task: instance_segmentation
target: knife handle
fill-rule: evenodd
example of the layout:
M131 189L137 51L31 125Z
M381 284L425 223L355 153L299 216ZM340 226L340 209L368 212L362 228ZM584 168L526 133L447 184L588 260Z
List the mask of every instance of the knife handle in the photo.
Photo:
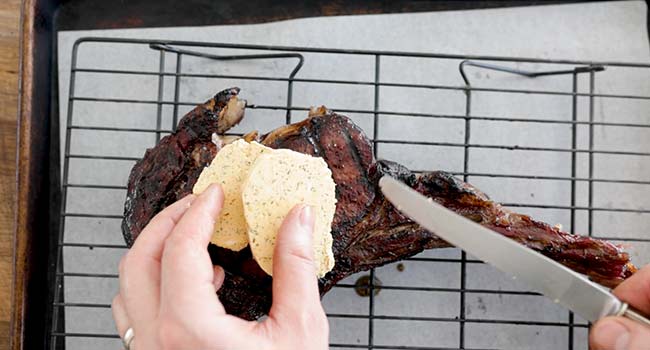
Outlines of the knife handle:
M619 311L616 315L617 316L622 316L647 326L650 327L650 320L641 314L641 313L634 309L630 307L627 303L623 303Z

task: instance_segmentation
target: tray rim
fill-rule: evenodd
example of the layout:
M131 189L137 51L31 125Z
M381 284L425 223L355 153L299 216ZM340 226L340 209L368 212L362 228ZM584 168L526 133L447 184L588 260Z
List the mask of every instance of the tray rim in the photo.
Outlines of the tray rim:
M61 5L62 0L24 0L21 9L20 21L18 114L17 119L16 186L13 238L12 278L10 282L11 294L11 305L9 327L9 349L16 350L26 348L26 342L35 343L40 341L32 338L46 336L46 329L33 329L26 318L31 313L44 309L44 305L36 305L35 300L46 304L49 299L43 297L43 291L33 289L36 282L48 284L49 280L44 272L48 267L47 240L39 240L39 230L50 223L49 219L38 223L32 220L48 208L52 181L47 175L52 172L48 161L50 143L42 141L50 139L50 127L48 123L38 123L46 119L50 119L57 108L51 109L50 100L56 101L55 86L50 83L56 79L55 58L51 58L56 49L56 12ZM581 2L568 0L556 2ZM34 254L46 250L46 254ZM134 23L131 27L142 27ZM43 320L47 315L39 314Z
M47 220L32 220L50 204L45 200L48 195L48 176L42 176L50 171L47 161L49 154L49 136L51 64L51 54L52 42L51 38L54 8L58 5L58 0L23 0L20 19L18 115L17 120L16 188L14 220L11 305L9 328L9 349L17 350L26 348L28 343L35 344L38 340L27 336L27 329L33 328L32 324L42 324L42 315L37 315L45 304L38 287L45 282L42 276L47 267L47 257L40 254L47 246L43 240L39 240L38 233L47 228Z

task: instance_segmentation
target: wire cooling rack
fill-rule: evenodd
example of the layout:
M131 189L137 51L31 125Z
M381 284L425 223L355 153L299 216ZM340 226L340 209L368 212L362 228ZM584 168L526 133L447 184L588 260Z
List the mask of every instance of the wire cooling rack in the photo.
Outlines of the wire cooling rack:
M240 85L247 102L247 117L234 133L259 128L263 131L304 118L310 105L325 103L328 108L351 116L373 140L375 156L399 161L418 171L448 170L478 186L509 207L550 222L562 222L570 232L587 234L629 245L638 264L649 261L650 236L642 230L649 225L650 204L643 194L650 182L648 101L650 97L649 64L436 54L125 39L83 38L74 44L68 89L67 110L63 126L61 223L51 286L51 326L47 341L50 348L117 348L120 343L111 321L110 302L117 289L117 262L125 250L119 227L128 171L147 149L169 134L185 112L223 88ZM346 278L323 299L332 329L331 348L411 349L586 349L588 323L456 249L430 250L407 260Z

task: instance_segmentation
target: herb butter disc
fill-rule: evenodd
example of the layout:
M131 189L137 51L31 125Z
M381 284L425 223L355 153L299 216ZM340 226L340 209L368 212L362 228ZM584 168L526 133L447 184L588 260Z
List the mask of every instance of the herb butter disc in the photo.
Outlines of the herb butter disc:
M244 216L241 193L242 185L245 180L252 165L260 154L273 150L256 142L247 143L243 138L222 147L209 166L203 170L193 188L193 193L198 194L202 193L210 184L215 183L221 184L224 194L224 201L222 210L216 222L211 242L218 246L235 251L239 251L248 245L247 225Z
M248 227L248 239L253 257L265 272L272 276L274 248L277 234L283 221L291 209L298 204L306 204L312 206L315 223L313 236L314 258L318 277L322 277L334 267L332 244L331 226L336 207L335 186L330 169L322 158L314 157L286 149L281 149L260 155L251 168L248 177L242 187L242 194L244 213Z

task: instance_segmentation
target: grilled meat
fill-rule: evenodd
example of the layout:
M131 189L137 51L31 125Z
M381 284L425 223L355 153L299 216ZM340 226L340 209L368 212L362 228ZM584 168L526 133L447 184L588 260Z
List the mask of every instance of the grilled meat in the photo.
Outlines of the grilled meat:
M405 167L391 161L375 161L370 142L361 130L346 117L321 108L313 110L307 120L281 127L265 135L254 133L243 136L249 140L256 140L271 148L285 148L324 158L331 170L337 187L337 208L332 226L333 248L336 264L332 271L319 280L321 293L327 292L334 284L348 275L412 256L426 249L448 247L448 243L422 228L397 211L379 192L378 181L385 174L399 179L418 191L450 209L523 244L607 286L614 287L635 271L628 255L617 246L608 242L586 237L572 235L522 214L513 213L492 201L478 189L442 171L416 175ZM190 193L202 169L210 163L219 149L227 140L220 136L243 118L244 102L238 99L239 88L232 88L221 92L204 104L198 106L184 117L173 134L162 139L157 146L147 151L143 159L134 166L129 179L123 226L124 237L129 247L152 217L168 205ZM262 271L253 259L249 248L236 252L210 245L208 249L213 262L224 267L227 277L218 295L229 313L248 319L255 319L268 312L271 302L271 278Z

